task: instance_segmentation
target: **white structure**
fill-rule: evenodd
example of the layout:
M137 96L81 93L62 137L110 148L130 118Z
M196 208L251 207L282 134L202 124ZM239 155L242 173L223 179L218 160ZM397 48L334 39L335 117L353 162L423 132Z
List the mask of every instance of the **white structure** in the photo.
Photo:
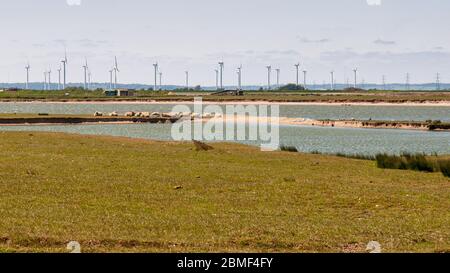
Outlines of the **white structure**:
M332 71L330 72L331 78L331 90L334 90L335 89L334 84L335 86L334 81L334 71Z
M26 87L25 87L28 91L29 87L29 74L30 68L31 68L29 63L28 62L25 68L26 70Z
M185 71L186 79L186 89L189 90L189 71Z
M49 90L53 89L51 87L51 75L52 71L50 67L47 73L48 73L48 90Z
M113 88L113 77L114 69L110 69L112 70L109 70L110 76L110 82L109 89L112 90Z
M47 71L44 71L44 77L43 90L47 90Z
M82 67L84 70L84 88L86 91L87 87L87 80L88 74L87 76L88 71L87 73L88 69L88 63L86 58L85 60L85 65L82 66Z
M296 63L298 64L295 64L296 70L296 85L299 86L299 71L300 63Z
M153 63L154 71L154 91L157 91L158 89L157 83L158 77L158 68L159 66L157 61L154 65Z
M306 91L307 87L307 70L303 70L304 82L304 88Z
M224 67L224 63L222 60L220 63L219 61L220 77L220 89L223 90L223 77Z
M216 79L216 90L220 89L219 88L219 70L217 69L215 69Z
M358 70L356 67L354 70L353 68L354 76L354 87L356 90L357 86L357 76Z
M408 90L410 89L410 75L408 72L406 75L406 88L405 86L406 90Z
M280 86L280 74L281 70L278 68L277 70L276 68L277 82L277 88L281 87Z
M270 66L266 66L266 67L268 71L268 77L267 81L268 79L268 83L267 87L268 85L268 90L271 90L271 78L272 66L268 65Z
M58 90L61 90L61 72L62 68L61 70L61 64L60 67L57 69L58 73Z
M66 81L67 77L66 72L66 67L68 63L67 54L66 52L65 55L65 56L63 60L61 61L63 65L63 89L67 88L66 87Z
M117 58L115 55L115 60L113 69L114 73L114 88L117 89L118 81L118 72L120 72L120 71L118 67L118 63Z
M238 90L242 90L242 65L237 68L238 82Z

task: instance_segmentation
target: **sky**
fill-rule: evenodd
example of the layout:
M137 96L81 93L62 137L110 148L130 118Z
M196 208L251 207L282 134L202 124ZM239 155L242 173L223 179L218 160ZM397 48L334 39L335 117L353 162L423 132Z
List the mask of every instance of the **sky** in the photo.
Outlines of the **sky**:
M119 82L151 84L154 80L152 63L159 62L164 84L184 84L184 71L189 70L191 85L214 86L217 61L225 61L224 85L235 85L237 81L236 68L243 64L243 85L264 85L267 81L267 65L281 69L280 83L295 82L295 63L300 62L303 69L308 70L308 83L318 83L329 82L331 70L335 71L336 82L343 82L352 77L352 69L358 67L360 80L372 83L380 83L383 73L389 83L405 81L406 73L411 73L411 83L434 82L437 72L441 73L442 82L450 82L450 36L447 29L450 24L450 1L443 0L195 0L0 0L2 42L0 44L0 82L25 82L25 66L29 60L31 67L31 81L43 81L45 70L51 69L54 80L66 48L69 60L68 82L83 82L83 60L87 58L95 82L107 82L115 55L119 59ZM275 71L271 79L275 81Z

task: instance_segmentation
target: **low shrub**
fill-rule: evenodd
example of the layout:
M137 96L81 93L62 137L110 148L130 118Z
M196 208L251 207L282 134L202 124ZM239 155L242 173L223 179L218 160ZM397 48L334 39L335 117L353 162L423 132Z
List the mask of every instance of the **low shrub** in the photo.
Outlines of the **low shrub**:
M450 179L450 160L442 160L438 162L439 166L439 168L442 173L445 177L449 177Z
M298 149L294 146L281 145L280 148L281 151L290 152L298 152Z

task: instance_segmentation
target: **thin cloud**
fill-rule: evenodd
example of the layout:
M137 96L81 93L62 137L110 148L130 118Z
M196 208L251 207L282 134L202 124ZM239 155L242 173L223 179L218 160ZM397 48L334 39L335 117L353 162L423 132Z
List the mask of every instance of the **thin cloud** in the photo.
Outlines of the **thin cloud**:
M394 45L397 43L394 41L386 40L378 39L376 40L372 43L379 45Z
M317 44L322 44L330 42L330 40L326 38L320 39L315 39L317 40L311 39L309 39L304 37L300 37L300 42L304 43Z

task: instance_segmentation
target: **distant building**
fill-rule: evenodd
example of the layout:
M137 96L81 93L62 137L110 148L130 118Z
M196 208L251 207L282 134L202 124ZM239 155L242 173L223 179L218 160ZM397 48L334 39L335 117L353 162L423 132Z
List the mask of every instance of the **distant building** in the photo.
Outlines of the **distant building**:
M128 97L136 95L134 94L135 90L129 89L119 89L115 90L107 90L104 92L105 96L112 97Z

